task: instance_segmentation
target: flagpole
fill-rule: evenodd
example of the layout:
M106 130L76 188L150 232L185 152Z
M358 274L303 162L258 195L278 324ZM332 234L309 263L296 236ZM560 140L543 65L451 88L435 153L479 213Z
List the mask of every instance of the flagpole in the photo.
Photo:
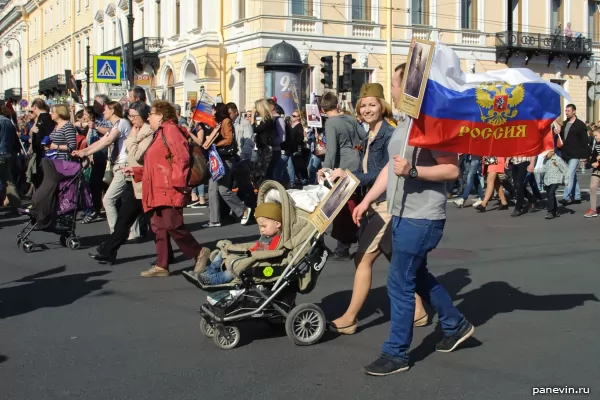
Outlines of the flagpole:
M410 119L409 123L406 137L405 141L401 155L402 158L405 158L411 131L413 124L413 118L411 117L407 117Z

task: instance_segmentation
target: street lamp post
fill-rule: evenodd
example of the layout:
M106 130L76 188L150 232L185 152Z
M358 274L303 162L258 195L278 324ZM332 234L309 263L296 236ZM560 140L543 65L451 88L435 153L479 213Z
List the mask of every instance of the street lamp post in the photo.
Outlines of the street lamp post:
M129 84L130 89L133 88L134 82L134 62L133 39L134 29L133 4L133 0L129 0L129 12L127 17L128 21L128 27L129 45L127 51L128 54L123 56L127 57L127 69Z
M23 96L22 77L22 64L21 55L22 57L21 49L21 45L19 40L14 37L10 37L7 41L13 40L17 42L18 43L19 59L19 81L20 97L22 100ZM12 58L13 54L10 50L10 48L9 47L5 53L5 57L10 58L8 59Z

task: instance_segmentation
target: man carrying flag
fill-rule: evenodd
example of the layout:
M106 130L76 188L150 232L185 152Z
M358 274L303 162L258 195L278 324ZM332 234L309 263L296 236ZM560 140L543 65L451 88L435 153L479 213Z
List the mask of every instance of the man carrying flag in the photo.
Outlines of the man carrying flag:
M448 293L427 269L427 255L441 240L446 218L446 182L457 180L459 173L457 153L409 147L405 150L406 158L401 157L409 131L410 122L407 118L400 121L388 147L390 162L380 173L374 185L367 193L364 199L354 210L353 217L357 225L371 203L387 191L388 210L393 217L391 225L393 250L388 275L388 292L391 303L391 326L389 339L384 343L381 356L363 370L368 375L383 376L410 369L408 353L412 340L415 305L415 291L436 310L445 336L436 346L437 351L450 352L472 335L475 329L454 306ZM397 67L392 78L392 96L394 102L398 107L401 93L401 85L405 64Z
M474 328L456 308L447 292L427 269L427 255L441 240L446 218L446 182L456 180L459 175L457 152L483 156L532 157L540 154L544 149L550 126L560 111L560 95L568 96L561 88L545 82L530 70L510 69L481 74L465 75L460 68L460 61L450 48L441 44L436 44L431 68L418 120L403 119L398 126L388 146L390 162L381 172L374 185L354 211L353 217L357 225L371 203L387 190L388 211L393 217L391 225L393 250L388 274L388 292L391 303L391 326L389 339L384 343L381 356L363 370L368 375L383 376L410 369L408 353L412 340L415 291L436 310L445 336L434 348L440 352L450 352L474 334ZM392 78L392 94L397 107L401 99L401 84L405 65L399 65Z

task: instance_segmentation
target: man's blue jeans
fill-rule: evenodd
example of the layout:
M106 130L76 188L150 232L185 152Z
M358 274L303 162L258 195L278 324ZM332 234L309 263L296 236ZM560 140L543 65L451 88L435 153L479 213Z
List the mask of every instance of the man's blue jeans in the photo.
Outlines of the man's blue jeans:
M565 189L563 199L569 201L573 200L577 201L581 201L581 196L580 187L577 178L577 168L578 170L580 159L570 159L566 161L568 166L569 180L569 184Z
M525 183L525 185L529 184L531 187L533 196L539 200L541 200L542 196L540 192L538 183L536 177L534 173L527 172Z
M471 193L473 186L475 185L477 186L478 198L483 199L484 195L483 189L481 183L479 179L479 175L481 171L482 160L475 160L471 159L469 169L467 176L464 190L461 196L462 199L466 201Z
M389 338L383 345L382 352L398 359L408 361L408 352L411 344L413 333L413 323L415 308L415 290L437 313L443 331L446 336L456 335L467 322L463 315L455 308L449 295L427 268L427 254L437 246L442 237L445 220L408 219L394 216L392 220L393 244L392 256L389 268L387 286L391 304L391 325Z
M284 171L287 171L287 175L284 173L282 178L284 182L289 182L291 186L293 186L295 182L295 171L293 163L293 159L292 156L291 156L283 154L281 156L281 167L282 165Z

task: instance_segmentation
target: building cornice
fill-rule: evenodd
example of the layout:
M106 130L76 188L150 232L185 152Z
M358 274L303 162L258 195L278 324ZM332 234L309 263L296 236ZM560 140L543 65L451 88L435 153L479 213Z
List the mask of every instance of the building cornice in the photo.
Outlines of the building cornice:
M218 39L215 35L205 35L207 36L201 37L199 41L189 42L184 43L179 45L175 45L174 47L163 50L159 53L159 57L163 58L168 56L172 56L178 54L183 53L187 50L194 50L198 48L205 47L219 47L220 45ZM163 46L163 48L167 46Z
M4 33L18 20L23 18L20 7L15 7L0 20L0 32Z
M227 54L259 48L269 48L283 40L295 46L298 50L335 52L341 49L350 53L368 53L372 55L384 56L387 52L386 41L381 39L307 35L303 35L295 33L271 32L257 32L224 41ZM458 54L461 59L476 59L482 61L495 61L495 48L493 47L447 44ZM392 55L407 55L410 43L408 40L393 40L392 45Z

